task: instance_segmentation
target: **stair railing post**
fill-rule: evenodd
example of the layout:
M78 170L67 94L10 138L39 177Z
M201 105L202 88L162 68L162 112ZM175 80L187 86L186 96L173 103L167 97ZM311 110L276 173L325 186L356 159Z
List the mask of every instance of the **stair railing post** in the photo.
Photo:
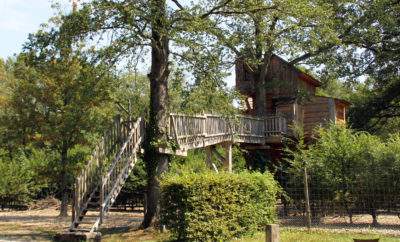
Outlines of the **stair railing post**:
M101 160L99 160L100 178L100 211L100 223L98 224L102 224L103 220L104 212L104 187L103 170L103 161Z
M76 204L76 188L77 190L76 181L74 185L74 186L72 204L72 214L71 219L73 224L76 218L76 206L75 208Z
M104 223L103 222L104 212L104 188L103 179L100 180L102 180L101 184L100 195L100 224Z

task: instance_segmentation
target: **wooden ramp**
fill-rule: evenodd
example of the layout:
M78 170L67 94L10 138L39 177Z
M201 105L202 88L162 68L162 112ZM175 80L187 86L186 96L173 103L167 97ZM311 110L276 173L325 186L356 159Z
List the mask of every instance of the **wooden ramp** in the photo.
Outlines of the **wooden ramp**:
M145 134L145 122L140 117L135 123L129 122L124 122L118 117L110 129L98 143L85 167L76 179L74 187L74 201L72 215L72 222L68 231L79 233L95 233L101 225L105 216L115 201L136 162ZM263 145L273 138L285 135L287 131L286 119L279 116L260 118L239 115L231 118L215 115L192 115L170 114L168 132L169 139L176 143L177 149L165 148L160 148L159 152L164 153L185 155L189 149L205 148L207 152L207 162L211 167L213 155L221 160L228 171L232 171L232 143L256 144ZM223 145L226 154L220 154L215 150L215 145Z

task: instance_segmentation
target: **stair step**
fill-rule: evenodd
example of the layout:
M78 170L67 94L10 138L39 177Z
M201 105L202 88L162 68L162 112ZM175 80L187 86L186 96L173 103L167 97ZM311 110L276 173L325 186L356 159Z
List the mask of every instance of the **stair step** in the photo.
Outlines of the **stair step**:
M90 218L94 219L92 218L97 218L100 216L98 215L87 215L83 216L80 216L80 219L83 220L85 218L90 219Z
M89 211L93 212L97 212L100 210L97 208L87 208L83 210L87 212Z
M72 228L74 229L70 229L70 231L75 232L89 232L92 230L88 228L89 229L77 228Z
M83 220L81 221L75 224L83 225L81 224L93 224L97 221L95 220Z

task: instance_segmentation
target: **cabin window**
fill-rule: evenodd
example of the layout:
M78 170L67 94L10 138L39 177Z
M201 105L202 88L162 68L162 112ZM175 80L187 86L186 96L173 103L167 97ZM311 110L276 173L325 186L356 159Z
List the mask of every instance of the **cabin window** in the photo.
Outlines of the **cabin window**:
M251 97L247 97L245 103L246 101L246 106L247 110L252 110L254 109L253 98Z

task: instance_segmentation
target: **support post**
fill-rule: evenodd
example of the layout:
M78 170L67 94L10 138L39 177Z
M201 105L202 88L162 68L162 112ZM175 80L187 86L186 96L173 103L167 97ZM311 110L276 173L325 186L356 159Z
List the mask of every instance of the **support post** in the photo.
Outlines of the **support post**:
M206 156L206 163L211 169L212 167L212 150L211 146L207 146L206 148L205 146Z
M206 162L210 169L212 169L217 173L218 173L218 169L216 165L212 162L213 152L217 152L216 151L214 146L207 146L206 148L205 146L206 154Z
M310 203L309 194L308 179L307 170L305 166L304 168L304 193L305 199L306 205L305 203L306 211L306 220L307 228L310 229L311 227L311 214Z
M232 144L231 142L227 142L225 145L225 153L224 166L227 171L231 173L232 171Z
M279 225L275 224L270 224L266 226L266 242L278 242L280 241L279 230Z

